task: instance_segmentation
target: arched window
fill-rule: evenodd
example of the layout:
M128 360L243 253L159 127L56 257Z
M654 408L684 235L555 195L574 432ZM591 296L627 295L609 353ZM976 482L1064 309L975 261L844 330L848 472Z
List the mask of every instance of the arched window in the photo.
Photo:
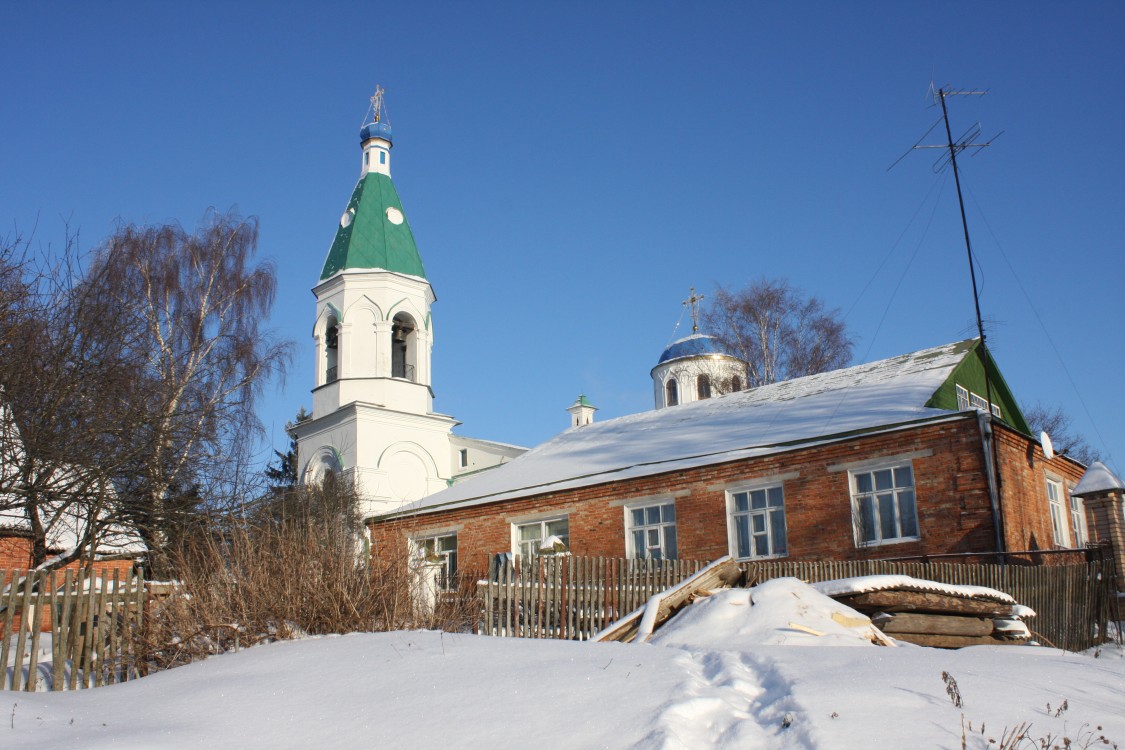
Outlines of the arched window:
M701 374L697 376L697 392L699 400L707 399L711 397L711 386L710 379L708 374Z
M674 406L678 404L678 386L675 378L670 378L666 384L666 406Z
M334 315L330 315L327 321L324 340L326 353L326 360L325 383L330 383L336 381L338 377L339 347L339 323Z
M414 320L406 313L400 313L393 318L392 331L392 377L402 378L412 381L416 380L415 372L416 360L416 332Z
M741 378L736 375L731 377L731 392L737 392L742 390Z

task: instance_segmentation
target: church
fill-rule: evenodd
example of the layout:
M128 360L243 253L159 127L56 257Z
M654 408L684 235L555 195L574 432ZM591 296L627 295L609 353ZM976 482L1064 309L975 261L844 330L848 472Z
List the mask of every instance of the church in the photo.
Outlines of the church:
M373 551L400 549L403 537L429 557L441 557L442 581L454 581L459 570L480 572L497 556L564 554L710 560L729 553L737 558L865 559L1082 547L1100 527L1074 492L1086 468L1033 435L990 353L978 339L945 344L876 362L745 390L745 364L697 328L662 352L651 372L654 409L601 422L584 394L570 407L571 427L535 449L453 435L454 418L432 411L431 352L435 342L434 295L390 173L391 129L385 119L380 90L373 99L373 117L360 131L361 176L341 217L314 292L316 373L312 417L295 428L302 481L315 481L329 471L352 478L363 500Z
M436 298L425 271L406 213L391 178L392 129L386 120L381 88L372 99L372 118L360 130L361 168L358 181L342 214L316 286L316 313L312 334L315 342L316 374L311 418L296 425L293 432L298 442L298 464L301 482L317 481L327 472L337 472L351 480L364 500L363 517L386 513L449 486L458 478L505 462L525 452L522 447L453 435L454 417L433 411L431 356L436 334L431 308Z

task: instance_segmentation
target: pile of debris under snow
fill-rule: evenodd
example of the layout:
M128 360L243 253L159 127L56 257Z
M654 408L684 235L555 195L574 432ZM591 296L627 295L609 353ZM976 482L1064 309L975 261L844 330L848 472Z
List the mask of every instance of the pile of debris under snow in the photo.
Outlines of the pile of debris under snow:
M1032 635L1022 619L1036 615L1033 610L1018 603L1009 595L994 589L979 586L947 584L900 575L872 575L811 584L818 591L870 617L875 625L891 637L919 645L946 648L980 645L1028 644Z
M603 630L593 640L633 642L648 641L660 627L694 602L702 603L722 588L749 591L745 596L721 597L727 605L749 605L756 614L746 611L750 619L721 617L724 638L749 638L758 643L800 643L802 639L856 639L879 645L895 645L895 641L940 648L957 648L974 645L1029 644L1031 635L1023 620L1036 614L1001 591L979 586L947 584L900 575L874 575L806 584L792 578L770 581L747 590L742 569L726 556L681 583L651 598L645 605Z

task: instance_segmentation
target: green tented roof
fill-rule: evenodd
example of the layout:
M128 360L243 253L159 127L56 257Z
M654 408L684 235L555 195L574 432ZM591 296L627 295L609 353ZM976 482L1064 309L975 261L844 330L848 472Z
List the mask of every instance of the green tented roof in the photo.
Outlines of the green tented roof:
M986 347L980 345L980 339L970 339L955 345L958 351L967 353L925 405L958 412L961 407L957 404L956 386L960 385L969 391L983 397L987 392L984 360L987 359L988 382L991 391L992 403L999 407L1002 420L1025 434L1030 434L1030 428L1015 398Z
M357 184L345 211L352 214L350 223L345 226L342 220L329 251L320 277L322 281L345 269L380 269L425 278L425 272L408 222L405 217L398 194L389 176L369 171ZM400 223L395 224L391 217L400 218Z

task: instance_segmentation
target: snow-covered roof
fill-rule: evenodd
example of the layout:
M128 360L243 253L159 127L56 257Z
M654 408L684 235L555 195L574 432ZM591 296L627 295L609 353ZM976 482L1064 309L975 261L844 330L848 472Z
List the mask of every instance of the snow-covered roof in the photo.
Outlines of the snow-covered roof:
M952 416L954 412L924 406L973 347L973 339L869 363L658 410L649 411L568 430L508 463L406 506L392 515L432 512L446 507L475 505L775 453L800 445L833 440L854 433Z
M1125 490L1125 485L1120 478L1101 461L1095 461L1085 472L1076 488L1071 492L1072 496L1083 496L1116 490Z

